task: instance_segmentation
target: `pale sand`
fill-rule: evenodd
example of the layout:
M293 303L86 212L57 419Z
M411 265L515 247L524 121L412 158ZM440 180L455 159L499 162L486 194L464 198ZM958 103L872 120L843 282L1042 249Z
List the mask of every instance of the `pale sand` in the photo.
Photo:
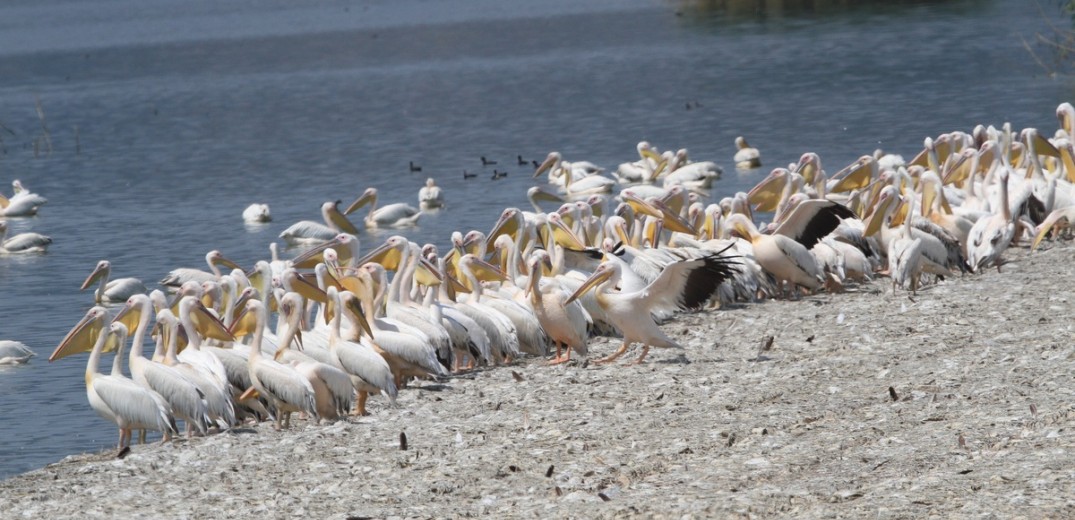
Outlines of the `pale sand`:
M551 367L535 359L404 390L396 407L371 399L371 417L319 427L297 419L294 429L278 434L268 424L167 446L138 446L122 461L113 452L82 455L0 482L0 516L40 518L75 517L229 518L464 517L734 517L1069 517L1075 515L1073 436L1075 417L1071 331L1075 246L1063 244L1044 251L1011 250L1004 270L949 280L921 291L912 301L903 291L893 296L887 278L842 294L756 304L680 317L663 327L687 347L682 350L654 350L643 366L579 364ZM594 339L591 355L604 356L616 346L612 339ZM775 336L771 349L758 355L767 335ZM405 431L410 449L400 451L400 433Z

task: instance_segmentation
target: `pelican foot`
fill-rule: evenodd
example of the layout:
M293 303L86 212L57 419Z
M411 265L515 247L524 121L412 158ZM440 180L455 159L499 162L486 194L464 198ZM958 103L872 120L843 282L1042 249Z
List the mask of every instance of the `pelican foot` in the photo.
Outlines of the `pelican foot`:
M571 361L570 355L565 356L557 357L551 360L546 364L550 366L562 364Z

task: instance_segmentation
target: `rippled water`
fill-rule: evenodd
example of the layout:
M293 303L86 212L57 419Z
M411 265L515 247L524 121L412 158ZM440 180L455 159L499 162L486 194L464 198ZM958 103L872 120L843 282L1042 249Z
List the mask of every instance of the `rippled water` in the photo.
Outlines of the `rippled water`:
M268 256L268 245L284 227L300 219L317 219L320 202L339 198L347 203L368 186L377 186L384 202L415 202L416 192L429 175L445 188L449 207L405 233L413 239L444 244L451 230L488 229L503 207L524 205L531 169L516 165L516 155L537 160L556 148L569 160L589 160L610 168L635 157L635 143L645 138L661 149L687 147L695 159L714 160L727 169L714 194L719 197L748 187L775 165L794 161L804 151L817 151L830 172L879 147L913 156L925 136L984 123L1055 129L1054 108L1073 94L1070 78L1050 78L1030 60L1019 39L1045 27L1039 12L1022 1L889 2L873 7L795 9L762 13L734 9L745 2L667 2L631 0L586 3L552 0L531 2L402 0L394 2L214 2L17 0L0 4L0 184L17 178L50 200L37 218L12 220L13 230L50 234L55 241L47 256L0 258L0 338L22 340L39 354L29 366L0 369L0 477L32 469L69 454L113 445L116 430L88 407L83 389L84 356L46 363L48 354L93 301L77 288L99 259L111 259L115 276L136 276L153 283L174 266L202 267L205 251L216 248L244 265ZM743 134L762 151L766 170L737 175L731 163L733 137ZM269 202L276 220L267 226L246 227L239 216L244 206L253 202ZM35 158L33 143L41 132L34 99L39 97L54 146L51 155ZM494 183L478 158L495 158L510 176ZM409 160L424 166L421 174L408 173ZM464 182L462 170L482 174Z

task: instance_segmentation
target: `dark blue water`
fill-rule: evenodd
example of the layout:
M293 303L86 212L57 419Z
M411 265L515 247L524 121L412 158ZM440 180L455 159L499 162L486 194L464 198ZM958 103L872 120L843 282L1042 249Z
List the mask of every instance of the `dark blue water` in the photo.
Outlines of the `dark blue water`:
M403 0L390 2L216 2L15 0L0 4L0 187L7 195L15 177L50 200L37 218L12 220L13 231L34 230L54 237L47 256L0 258L0 338L22 340L40 355L28 367L0 368L0 477L26 471L69 454L113 445L116 431L85 402L83 355L48 364L44 359L93 301L77 288L99 259L111 259L115 276L135 276L152 283L176 266L202 267L207 250L218 249L246 266L268 255L268 245L283 228L300 219L318 219L318 206L328 199L349 202L368 186L379 187L383 202L411 202L428 175L444 187L450 207L405 233L415 240L444 244L452 230L488 229L503 207L524 205L530 169L516 166L516 155L538 160L555 148L569 160L587 160L612 168L635 157L635 143L645 138L661 149L688 148L695 159L717 161L727 172L713 194L718 197L750 187L773 166L795 161L803 151L816 151L830 173L877 147L912 156L927 135L1008 121L1053 132L1055 105L1073 97L1071 79L1046 75L1021 45L1046 26L1035 6L1019 1L894 2L838 10L813 1L810 9L759 12L735 7L755 2L606 1L597 3ZM764 154L765 170L737 175L731 163L734 136L743 134ZM239 215L250 202L269 202L276 220L265 227L245 227ZM39 98L53 145L50 155L32 145L42 132L34 100ZM494 183L478 158L495 158L510 176ZM408 173L409 160L424 166L421 174ZM482 176L464 182L463 169ZM364 234L364 249L380 239Z

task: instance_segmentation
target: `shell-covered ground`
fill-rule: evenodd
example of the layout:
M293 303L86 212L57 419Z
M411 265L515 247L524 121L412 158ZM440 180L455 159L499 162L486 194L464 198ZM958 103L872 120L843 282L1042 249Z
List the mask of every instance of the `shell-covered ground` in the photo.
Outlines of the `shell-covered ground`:
M558 367L531 359L404 389L395 407L371 398L371 416L324 426L296 419L291 430L275 433L269 423L164 446L137 446L122 460L113 452L79 455L0 482L0 511L4 517L311 518L414 517L736 517L1075 517L1075 412L1072 328L1075 246L1046 244L1044 250L1011 249L1002 270L944 280L911 296L881 279L846 291L679 316L663 327L686 348L653 351L641 366L627 365L638 355L638 346L612 366L582 360ZM613 339L594 339L590 356L605 356L618 345Z

